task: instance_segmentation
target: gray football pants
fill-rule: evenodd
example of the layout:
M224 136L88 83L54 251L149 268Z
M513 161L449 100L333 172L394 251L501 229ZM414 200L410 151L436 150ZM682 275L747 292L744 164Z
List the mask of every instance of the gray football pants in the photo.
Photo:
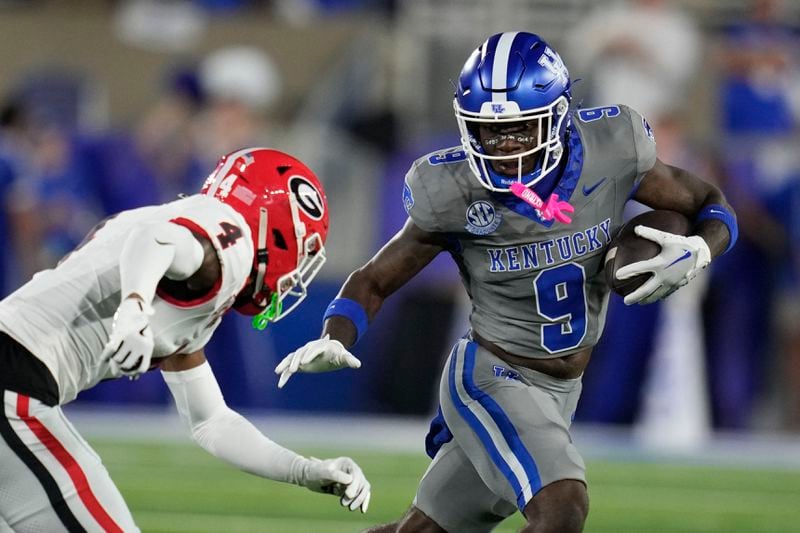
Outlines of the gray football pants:
M489 531L517 509L522 510L541 488L558 480L575 479L585 483L585 466L571 439L569 429L581 390L581 379L560 380L526 368L509 365L471 340L462 339L454 347L446 363L440 384L440 407L453 438L440 449L420 482L414 504L443 528L454 533Z

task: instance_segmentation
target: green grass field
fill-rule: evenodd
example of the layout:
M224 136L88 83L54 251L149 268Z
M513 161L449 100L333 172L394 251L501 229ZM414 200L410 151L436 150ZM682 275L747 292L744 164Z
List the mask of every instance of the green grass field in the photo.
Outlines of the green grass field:
M341 508L335 498L314 493L302 488L267 481L245 474L225 465L191 444L118 442L94 439L93 444L125 497L140 527L146 532L206 532L210 533L263 532L289 533L356 532L374 524L392 521L401 515L410 503L418 480L428 463L424 456L373 452L358 452L349 454L361 464L373 484L372 502L367 515L352 513ZM614 533L633 532L783 532L800 531L800 472L661 464L589 461L588 466L592 510L585 531ZM515 532L522 523L520 516L513 516L495 531ZM320 457L342 456L342 451L299 450Z

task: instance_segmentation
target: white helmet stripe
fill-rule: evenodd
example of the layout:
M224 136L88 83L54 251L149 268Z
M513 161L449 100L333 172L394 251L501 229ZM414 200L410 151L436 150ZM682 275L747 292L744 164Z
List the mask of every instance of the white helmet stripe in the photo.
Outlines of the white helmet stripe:
M258 257L260 252L267 250L268 211L266 207L262 206L259 210L259 222L257 242L256 257ZM267 262L259 260L257 265L257 269L253 295L256 296L260 293L263 287L267 268Z
M501 35L497 44L492 67L492 79L491 83L492 89L503 89L507 88L508 69L509 59L514 39L519 32L506 32ZM504 91L492 92L492 102L503 102L507 101L507 93Z
M209 196L214 196L221 183L228 174L235 161L237 161L239 157L245 156L254 150L253 148L248 148L246 149L240 150L229 155L224 165L216 173L215 179L205 194Z

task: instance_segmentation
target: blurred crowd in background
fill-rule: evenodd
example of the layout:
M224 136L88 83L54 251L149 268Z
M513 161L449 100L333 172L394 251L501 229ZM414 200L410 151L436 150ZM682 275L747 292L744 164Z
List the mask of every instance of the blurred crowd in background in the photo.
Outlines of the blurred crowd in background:
M468 54L491 33L516 29L539 33L559 50L575 80L574 106L628 104L646 116L654 127L660 159L692 171L722 187L739 215L740 242L694 283L657 305L627 308L613 295L606 330L584 377L584 393L576 417L579 422L632 425L659 439L698 442L711 430L800 431L800 4L781 0L561 0L187 0L75 1L0 0L0 231L5 245L0 276L4 295L72 250L98 221L121 210L167 201L198 189L221 155L247 145L281 148L303 159L325 183L331 207L330 258L303 307L263 333L252 331L246 319L228 315L207 351L229 403L240 408L426 415L435 411L435 380L450 344L467 330L468 305L451 259L442 256L388 303L354 351L365 364L359 371L298 376L281 392L271 368L288 352L319 334L321 315L347 274L362 263L403 224L402 180L413 160L434 149L459 144L452 108L452 84ZM82 395L78 401L166 405L168 396L159 376L147 376L136 383L108 383ZM631 216L643 207L630 205Z

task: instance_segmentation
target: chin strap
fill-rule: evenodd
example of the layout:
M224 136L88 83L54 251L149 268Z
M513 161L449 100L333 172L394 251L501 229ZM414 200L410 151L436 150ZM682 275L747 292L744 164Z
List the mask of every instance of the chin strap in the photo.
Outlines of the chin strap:
M279 298L278 293L272 293L270 302L261 313L253 317L251 324L253 328L262 331L268 326L269 322L273 321L282 313L283 302Z
M253 297L254 301L262 291L268 262L267 235L268 223L268 215L266 207L261 207L260 210L257 247L256 254L257 263L256 272L256 279L254 285ZM258 330L262 330L266 328L270 320L271 320L280 313L281 302L277 298L277 294L273 292L270 304L260 313L252 318L252 326Z
M572 219L563 213L573 213L575 208L565 201L560 201L558 195L554 193L549 197L546 203L532 190L519 182L515 182L510 187L510 191L516 196L527 203L539 212L543 220L554 220L567 224L571 223Z

